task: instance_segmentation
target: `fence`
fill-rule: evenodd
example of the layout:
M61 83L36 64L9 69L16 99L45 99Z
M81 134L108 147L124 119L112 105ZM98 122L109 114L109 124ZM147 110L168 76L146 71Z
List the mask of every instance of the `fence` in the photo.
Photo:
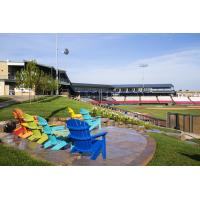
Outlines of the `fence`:
M186 132L195 133L200 134L200 115L191 115L187 114L173 113L168 113L167 116L167 127L177 129Z

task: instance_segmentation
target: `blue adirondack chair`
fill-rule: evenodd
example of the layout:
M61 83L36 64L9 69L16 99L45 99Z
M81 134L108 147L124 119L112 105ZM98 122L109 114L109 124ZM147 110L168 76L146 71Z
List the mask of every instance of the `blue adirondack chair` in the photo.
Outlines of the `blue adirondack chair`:
M38 124L43 127L43 132L47 134L48 136L48 140L44 143L43 147L46 149L50 147L53 147L50 149L55 150L59 150L68 145L68 142L63 138L65 137L69 134L69 130L65 129L65 126L54 126L50 127L45 119L39 116L37 117L38 121ZM57 133L60 136L56 136Z
M87 122L76 119L71 119L67 121L67 126L70 132L69 139L71 140L72 144L71 153L77 152L87 154L89 154L91 160L96 160L96 159L100 153L102 153L102 157L105 161L106 157L106 136L107 132L104 132L93 135L91 135L89 130L89 126ZM96 139L100 137L102 137L102 139L100 140Z
M81 108L80 110L80 114L81 114L85 122L87 122L90 127L89 129L90 131L97 127L100 129L101 129L101 118L100 116L94 117L91 116L88 110Z

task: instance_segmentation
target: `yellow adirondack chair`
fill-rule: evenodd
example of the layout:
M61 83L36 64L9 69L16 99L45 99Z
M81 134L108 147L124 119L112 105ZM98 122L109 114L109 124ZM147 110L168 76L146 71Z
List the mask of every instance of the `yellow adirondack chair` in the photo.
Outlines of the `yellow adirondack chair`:
M67 110L69 114L72 119L77 119L82 120L83 119L81 114L76 114L72 108L68 107Z

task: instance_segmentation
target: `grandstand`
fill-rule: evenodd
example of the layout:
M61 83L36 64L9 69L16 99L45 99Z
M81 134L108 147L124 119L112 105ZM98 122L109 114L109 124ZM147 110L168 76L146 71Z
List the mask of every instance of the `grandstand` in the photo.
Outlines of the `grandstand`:
M111 98L115 101L119 101L124 102L125 101L125 97L123 96L115 96Z
M120 96L116 97L109 97L102 101L101 102L97 100L93 102L105 104L113 104L117 105L124 104L128 105L131 104L164 104L169 105L167 104L182 105L200 105L200 97L181 97L173 96L175 97L167 96Z
M125 99L126 103L129 104L139 104L140 102L140 97L138 96L126 96Z
M189 97L190 101L194 104L199 104L200 106L200 97Z
M193 104L193 102L187 97L172 97L173 100L175 104L180 105L184 105Z
M158 97L158 102L162 104L169 104L173 103L171 96L158 96L157 99Z
M159 103L157 97L158 96L141 96L140 101L141 104L155 104Z

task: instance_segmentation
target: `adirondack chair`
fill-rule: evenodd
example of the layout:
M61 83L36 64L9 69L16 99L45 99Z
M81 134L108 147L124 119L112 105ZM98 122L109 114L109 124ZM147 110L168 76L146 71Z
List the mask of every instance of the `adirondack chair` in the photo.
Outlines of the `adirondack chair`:
M14 117L18 122L19 123L19 127L18 127L13 130L13 134L14 134L20 137L26 133L28 132L28 131L25 126L24 128L21 124L22 123L24 123L23 115L24 115L23 111L21 109L15 108L12 113ZM28 133L30 134L29 136L33 133Z
M80 114L82 115L85 122L87 122L90 127L89 129L90 131L97 127L100 129L101 129L101 118L100 116L94 117L91 116L88 110L81 108L80 110Z
M42 116L37 116L38 122L39 125L43 127L43 132L47 134L48 136L48 140L44 143L43 147L46 149L50 147L53 147L50 149L55 150L59 150L68 145L68 141L67 143L64 138L66 138L69 133L69 130L65 129L65 126L52 126L54 127L49 126L47 120L41 117ZM42 138L41 141L37 141L43 143Z
M75 119L80 119L81 120L82 119L82 115L80 114L75 114L74 110L72 108L68 107L67 110L70 116L70 118Z
M33 116L27 115L29 114L25 114L25 121L29 120L27 121L30 121L26 123L28 124L22 124L22 125L26 127L26 125L27 125L27 128L32 129L30 130L34 133L29 137L28 136L28 140L33 141L37 141L37 143L41 144L47 140L48 140L48 135L42 131L42 127L38 125L37 120L37 116L36 118L35 116L33 121ZM26 117L28 117L29 116L29 119L27 118Z
M85 153L90 155L90 159L92 160L96 160L100 153L102 153L102 157L105 161L106 157L106 136L107 132L103 132L98 134L92 135L91 135L89 130L89 126L87 122L75 119L71 119L67 121L67 126L70 132L70 133L69 137L72 142L71 154L72 153L77 152L86 154ZM100 137L102 137L102 139L100 140L96 139Z
M25 113L20 109L16 108L13 112L14 117L19 121L20 125L21 126L17 128L12 132L22 138L28 138L29 136L36 135L41 136L41 127L40 127L36 124L35 117L32 116ZM42 136L45 137L45 135Z

